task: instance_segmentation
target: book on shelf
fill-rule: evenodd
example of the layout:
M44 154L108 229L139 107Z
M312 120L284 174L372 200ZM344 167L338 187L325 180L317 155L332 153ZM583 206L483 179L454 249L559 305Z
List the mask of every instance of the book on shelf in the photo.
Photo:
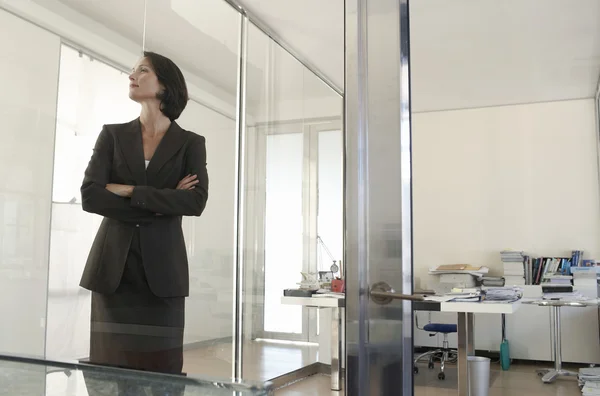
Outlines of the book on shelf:
M570 257L532 257L526 254L522 251L515 251L505 250L500 252L504 270L504 276L507 285L539 285L544 284L571 285L573 282L573 273L579 273L581 268L595 268L596 262L593 260L583 260L583 251L579 250L573 250Z
M539 285L546 282L559 283L565 283L567 279L570 285L572 277L570 274L571 263L572 258L558 257L540 257L538 258L532 258L530 263L527 267L528 272L527 277L530 285Z

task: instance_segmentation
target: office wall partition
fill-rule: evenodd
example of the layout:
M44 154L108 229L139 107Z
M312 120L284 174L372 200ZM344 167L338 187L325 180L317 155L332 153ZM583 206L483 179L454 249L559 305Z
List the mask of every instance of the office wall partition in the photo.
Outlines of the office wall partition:
M185 129L206 136L210 182L210 200L201 218L183 218L190 274L190 295L186 302L185 371L189 374L225 378L268 380L315 362L319 318L315 311L280 305L282 289L295 286L302 278L301 272L328 270L333 260L342 260L342 156L342 96L277 42L241 8L231 1L141 0L122 2L114 0L35 0L28 2L0 0L0 24L6 33L0 41L0 71L5 88L0 95L5 126L0 134L0 313L4 324L0 328L0 354L32 356L45 359L75 361L89 357L90 293L79 287L79 280L101 217L82 211L79 188L95 142L103 124L128 122L138 116L141 107L127 98L128 72L145 49L170 57L185 74L191 101L177 122ZM259 354L283 354L287 357L269 368L255 362Z

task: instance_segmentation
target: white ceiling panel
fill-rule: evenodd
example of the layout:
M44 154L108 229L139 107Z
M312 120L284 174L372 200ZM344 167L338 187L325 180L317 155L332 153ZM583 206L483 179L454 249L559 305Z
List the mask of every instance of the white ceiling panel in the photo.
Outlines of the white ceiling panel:
M430 111L585 98L592 97L600 74L600 0L414 0L410 3L411 27L411 67L413 111ZM227 4L220 0L148 0L148 23L147 32L149 48L173 57L185 69L235 95L236 85L238 28ZM339 86L343 84L344 64L343 0L238 0L244 7L298 54ZM141 40L142 31L143 0L59 0L131 40ZM281 61L267 60L268 51L263 39L249 42L249 92L263 93L266 86L274 82L267 79L268 71L283 67ZM284 96L294 99L310 97L311 93L304 84L301 69L297 68L296 76L288 69L285 81L277 81ZM34 0L41 4L49 0ZM258 95L250 100L260 101Z
M600 0L422 0L411 2L411 67L413 111L422 111L489 106L593 97L600 72Z
M410 6L412 99L413 111L429 111L501 105L592 97L600 74L600 0L412 0ZM343 78L343 0L308 0L301 2L286 0L239 0L243 5L266 24L280 37L337 84L341 86Z

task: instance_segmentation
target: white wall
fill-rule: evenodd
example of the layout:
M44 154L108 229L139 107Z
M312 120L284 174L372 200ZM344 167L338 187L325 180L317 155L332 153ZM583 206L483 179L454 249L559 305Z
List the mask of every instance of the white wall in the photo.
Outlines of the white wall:
M0 73L2 84L0 92L0 118L2 122L0 133L0 319L0 353L21 354L43 356L44 352L49 235L57 87L60 43L59 38L0 10L0 24L3 32L11 32L0 36Z
M427 287L433 282L427 274L428 268L442 264L463 263L489 266L492 273L503 275L499 252L503 249L522 249L534 255L569 255L572 249L583 249L586 257L600 259L600 213L594 103L592 99L414 114L412 119L413 163L414 276L416 286Z

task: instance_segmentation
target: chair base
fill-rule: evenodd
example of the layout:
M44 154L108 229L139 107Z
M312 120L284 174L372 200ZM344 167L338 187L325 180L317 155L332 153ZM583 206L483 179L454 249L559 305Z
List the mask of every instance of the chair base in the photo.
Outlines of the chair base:
M445 379L445 364L448 362L457 362L458 354L457 350L446 348L442 348L430 351L429 351L420 355L414 359L414 371L416 375L418 373L418 369L417 365L419 361L423 360L428 357L428 369L435 369L435 361L440 361L440 371L438 374L438 379L443 380Z

